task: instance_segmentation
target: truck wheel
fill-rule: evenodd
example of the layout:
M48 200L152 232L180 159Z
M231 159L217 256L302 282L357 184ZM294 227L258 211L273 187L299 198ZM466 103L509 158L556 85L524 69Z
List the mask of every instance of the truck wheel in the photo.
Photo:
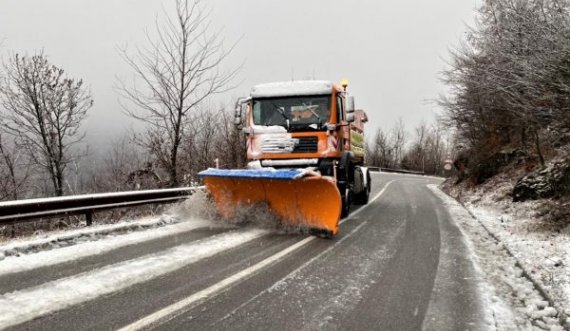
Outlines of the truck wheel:
M354 203L358 205L364 205L368 203L369 199L369 191L368 187L361 192L357 194L355 194L354 199Z
M368 203L369 201L369 197L371 189L371 180L369 172L365 175L367 176L366 181L366 187L360 192L355 194L354 197L354 203L358 205L364 205Z
M352 203L352 195L350 190L346 189L345 195L341 196L342 203L341 210L341 218L347 217L348 216L350 211L350 207Z
M352 157L351 153L344 151L340 161L338 172L338 187L341 194L342 205L341 210L341 218L348 217L353 198L352 183L354 179L353 170Z

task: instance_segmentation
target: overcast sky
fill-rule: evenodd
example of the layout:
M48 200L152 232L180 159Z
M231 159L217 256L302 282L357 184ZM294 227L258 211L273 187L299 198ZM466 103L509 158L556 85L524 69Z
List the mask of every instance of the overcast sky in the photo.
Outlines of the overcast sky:
M467 25L472 24L478 0L421 0L393 1L363 0L352 1L322 0L296 0L280 1L258 0L206 0L205 5L210 7L213 26L220 29L228 46L240 40L226 64L230 68L245 63L238 77L239 87L215 101L230 103L233 97L246 95L254 84L282 80L318 78L337 82L346 77L349 81L349 92L356 97L357 107L367 110L370 121L367 129L371 136L376 127L389 128L401 116L410 130L423 120L431 122L438 107L430 103L445 88L439 81L439 73L444 69L449 50L463 40ZM145 28L152 28L156 15L161 13L161 5L171 10L173 1L146 0L0 0L0 53L6 58L8 52L31 53L42 48L52 63L64 68L71 76L83 78L91 88L95 102L85 126L89 142L99 146L131 126L130 120L122 114L113 88L117 76L127 79L133 76L117 52L117 47L143 45Z

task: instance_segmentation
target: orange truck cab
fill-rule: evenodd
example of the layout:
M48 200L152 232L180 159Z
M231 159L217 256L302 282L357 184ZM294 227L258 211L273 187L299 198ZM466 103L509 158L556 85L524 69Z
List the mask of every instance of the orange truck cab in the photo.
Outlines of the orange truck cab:
M236 124L242 126L247 138L247 152L248 166L253 169L273 168L280 169L302 168L311 170L334 179L342 200L342 215L347 216L351 203L364 204L368 202L371 185L368 169L364 167L364 124L368 121L364 111L354 109L354 99L346 93L347 84L336 85L328 81L291 81L257 85L252 89L249 97L238 101L235 114Z

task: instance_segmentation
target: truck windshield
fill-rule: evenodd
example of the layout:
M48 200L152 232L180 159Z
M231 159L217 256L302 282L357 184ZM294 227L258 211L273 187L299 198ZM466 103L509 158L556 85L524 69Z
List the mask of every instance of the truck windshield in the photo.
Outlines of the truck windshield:
M288 131L311 130L320 130L324 129L324 124L329 121L331 101L330 95L323 95L319 96L303 96L255 99L253 102L253 124L269 126L274 125L284 126Z

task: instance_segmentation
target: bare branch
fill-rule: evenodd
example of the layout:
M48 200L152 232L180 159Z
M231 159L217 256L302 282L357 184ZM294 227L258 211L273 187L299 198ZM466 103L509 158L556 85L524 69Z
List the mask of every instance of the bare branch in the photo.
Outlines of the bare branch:
M204 10L199 0L176 0L174 15L163 9L163 20L155 20L156 35L152 36L147 32L147 47L138 48L131 54L125 49L119 50L121 56L132 69L137 80L128 85L119 79L117 88L123 100L121 104L126 114L147 124L148 128L146 135L142 142L155 157L157 161L169 174L169 186L177 186L181 179L179 160L179 151L188 129L187 124L189 120L197 118L193 114L213 95L225 92L233 88L231 84L239 69L225 71L221 70L221 66L236 45L225 51L219 32L210 33L211 23L209 19L209 12Z
M0 126L22 146L28 151L32 160L49 174L56 195L63 195L65 169L71 160L70 148L79 142L84 136L78 132L81 125L93 103L90 93L83 85L83 81L67 77L62 69L49 64L45 55L41 52L30 57L14 54L4 66L6 76L0 84L0 101L5 110L0 116Z

